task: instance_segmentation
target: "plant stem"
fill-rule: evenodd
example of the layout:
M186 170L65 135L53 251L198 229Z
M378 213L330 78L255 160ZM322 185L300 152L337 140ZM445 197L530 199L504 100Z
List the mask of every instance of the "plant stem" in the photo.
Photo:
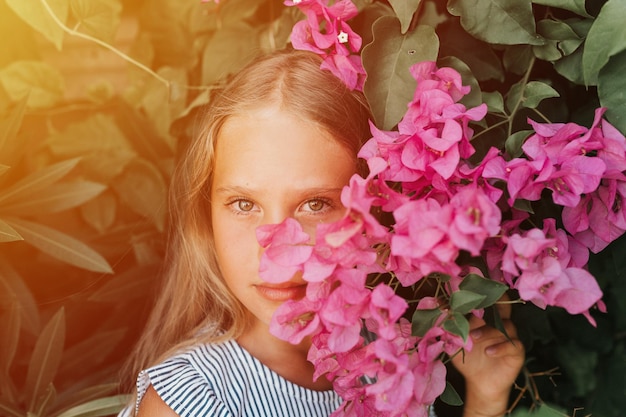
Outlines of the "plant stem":
M491 130L492 130L501 125L509 123L510 118L506 118L506 119L500 121L475 134L473 136L471 140L475 140L478 137L486 133Z
M548 118L541 112L538 109L534 108L532 110L547 123L552 123L550 119Z
M112 52L124 60L133 65L148 73L164 84L170 90L170 82L145 65L136 60L109 44L96 38L78 31L74 29L70 28L61 21L51 8L47 0L40 0L49 15L59 27L63 29L63 31L69 34L94 43ZM80 26L77 24L76 29Z
M510 137L512 134L513 123L516 114L523 100L524 96L523 92L525 87L528 83L529 78L535 62L536 58L533 56L530 61L529 66L526 72L523 77L522 82L521 92L518 100L511 112L509 119L508 133L507 137Z

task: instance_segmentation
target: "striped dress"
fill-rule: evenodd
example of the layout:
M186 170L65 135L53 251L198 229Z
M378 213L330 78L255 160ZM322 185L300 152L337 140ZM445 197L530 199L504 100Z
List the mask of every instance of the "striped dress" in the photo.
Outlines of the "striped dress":
M181 417L327 417L340 406L342 399L333 391L316 391L304 388L288 381L263 364L232 339L224 343L201 345L174 356L158 365L141 372L137 380L137 400L135 407L135 412L147 390L151 384L164 402ZM130 406L120 412L118 417L130 417L132 410ZM428 417L437 417L431 406Z
M267 367L240 346L233 339L219 344L201 345L171 358L158 365L141 372L137 381L138 397L136 409L150 384L168 406L182 417L198 417L202 416L221 417L290 417L294 416L327 417L341 405L341 398L332 390L320 392L304 388L288 381ZM129 416L131 411L128 407L120 413L120 417Z

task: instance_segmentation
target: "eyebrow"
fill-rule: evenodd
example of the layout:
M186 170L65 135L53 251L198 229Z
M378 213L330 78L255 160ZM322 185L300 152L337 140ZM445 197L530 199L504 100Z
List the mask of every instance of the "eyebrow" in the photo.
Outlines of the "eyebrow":
M307 187L300 190L296 189L291 191L309 194L327 194L340 192L344 189L343 185L342 187ZM218 194L228 194L232 193L241 194L248 194L257 191L251 188L240 186L222 186L215 189L214 192Z

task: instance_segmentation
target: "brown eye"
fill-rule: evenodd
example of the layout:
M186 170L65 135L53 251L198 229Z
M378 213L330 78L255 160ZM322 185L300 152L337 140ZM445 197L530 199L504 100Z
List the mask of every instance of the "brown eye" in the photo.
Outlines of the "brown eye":
M237 202L237 206L240 211L248 212L252 210L254 206L254 205L251 201L247 200L238 200Z
M311 211L316 212L320 211L324 208L326 204L324 201L320 200L312 200L308 202L307 201L307 205L310 210Z

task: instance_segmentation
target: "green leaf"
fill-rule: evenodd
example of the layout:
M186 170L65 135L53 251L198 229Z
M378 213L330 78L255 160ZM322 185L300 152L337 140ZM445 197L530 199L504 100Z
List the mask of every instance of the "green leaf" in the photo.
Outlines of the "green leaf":
M3 415L7 417L24 417L23 411L15 406L11 404L7 404L2 401L6 400L3 398L1 399L0 400L0 409L1 415Z
M30 412L27 414L33 414L36 416L42 416L46 414L48 407L52 405L56 401L57 394L55 386L50 382L40 397L36 402L36 408L34 412Z
M626 51L611 58L606 66L600 72L598 80L598 94L601 106L608 108L605 114L606 119L624 134L626 134L626 114L624 110L626 107L626 78L623 71L626 67Z
M549 19L544 19L538 22L537 27L537 32L547 40L545 44L533 47L533 51L536 57L548 61L556 61L563 57L571 54L583 43L583 39L565 22Z
M590 29L584 46L583 59L583 74L586 85L596 85L599 72L608 62L610 57L616 55L626 49L626 26L624 23L626 20L626 2L623 0L608 0L603 6Z
M524 80L521 80L516 83L512 85L508 91L505 96L505 102L506 108L510 114L514 114L518 110L521 105L523 98Z
M113 187L122 201L130 207L135 212L152 220L159 231L163 230L165 221L167 192L167 185L162 176L156 167L147 161L141 159L137 159L129 164L121 175L116 180Z
M0 71L0 84L12 100L17 101L27 97L27 105L32 108L46 108L51 107L58 103L62 98L64 93L64 81L60 72L55 68L43 62L37 61L18 61L10 64Z
M533 3L562 9L571 11L581 16L590 17L586 10L585 5L585 0L533 0Z
M444 403L453 406L460 406L464 404L464 403L460 396L451 384L446 380L446 386L443 393L439 397Z
M496 91L492 92L486 92L482 91L482 100L488 107L488 112L493 113L504 114L504 101L502 96L500 92Z
M468 274L463 280L460 285L459 288L464 291L469 291L486 297L482 301L476 308L485 308L493 304L499 300L508 288L508 286L490 279L484 278L476 274Z
M102 233L109 229L114 223L116 217L117 207L117 200L115 196L112 192L104 192L93 199L83 204L80 208L81 217L98 232Z
M416 309L412 317L412 336L424 336L429 329L433 326L442 313L440 309L434 309L422 310Z
M0 345L0 377L5 378L9 378L9 370L15 356L19 340L21 324L21 315L19 302L16 300L10 300L4 314L0 315L0 340L4 341Z
M23 144L16 140L17 134L22 124L23 119L27 106L28 98L24 97L13 107L7 116L0 121L0 154L1 162L10 165L12 165L19 160L19 156L24 151Z
M466 31L478 39L489 43L510 45L521 44L540 45L545 42L535 33L535 22L532 10L531 0L448 0L447 8L450 14L461 17L461 24Z
M100 331L89 337L84 339L64 351L61 366L61 372L93 368L104 362L108 355L118 346L125 336L127 328L117 328L117 329L106 331Z
M70 409L83 404L91 400L102 398L118 391L119 387L119 383L105 383L81 389L72 393L71 397L62 402L58 409L54 412L60 414Z
M24 238L5 222L0 218L0 242L8 242L22 240Z
M412 20L422 1L423 0L390 0L389 2L393 9L397 17L401 23L401 30L402 34L405 34L409 28Z
M560 59L554 63L555 70L566 79L576 84L583 85L584 83L584 78L582 66L583 48L580 48L571 54Z
M76 207L93 198L106 189L104 185L90 181L76 180L77 181L57 183L29 195L25 198L21 200L14 200L13 203L0 206L0 212L22 216L26 216L58 212Z
M536 81L531 81L524 85L522 79L521 81L513 85L507 95L506 100L507 108L511 114L516 112L520 107L531 108L536 108L542 100L546 99L546 98L559 97L558 92L548 85L542 82Z
M409 70L412 65L418 62L436 60L439 46L439 42L433 28L426 26L420 26L405 35L401 33L399 20L392 16L383 16L373 24L374 41L364 48L362 54L363 64L367 74L364 91L370 105L376 125L383 130L390 130L399 122L406 112L408 103L412 100L416 84Z
M534 214L534 210L530 201L529 200L521 199L516 199L513 206L515 209L523 211L532 214Z
M80 170L87 177L98 182L108 184L113 178L121 173L130 160L136 157L136 153L112 116L100 112L90 117L75 123L68 125L66 129L50 136L47 143L52 153L60 158L70 158L81 157Z
M517 407L514 412L509 417L565 417L569 415L567 411L563 408L543 403L537 407L530 410Z
M129 401L131 397L130 395L115 395L90 401L70 409L58 415L57 417L94 417L115 415L125 407Z
M101 40L111 43L114 39L116 33L120 23L120 16L122 9L122 5L120 0L70 0L71 9L78 23L79 30Z
M444 321L443 328L447 331L458 336L462 337L464 341L467 341L469 334L470 328L468 319L462 313L454 312L449 315L447 320Z
M582 62L584 47L579 46L575 51L555 62L554 67L559 74L576 84L584 85L583 67ZM581 39L585 39L593 23L594 19L568 19L566 22L577 35Z
M508 340L512 342L507 332L499 310L496 305L492 305L485 308L484 312L483 319L488 325L500 331Z
M38 192L50 186L69 173L78 163L80 159L76 158L56 163L30 174L10 187L0 194L0 203L7 204L26 199Z
M150 278L158 273L155 265L146 266L138 265L125 271L115 275L101 286L89 297L89 301L104 303L110 303L115 304L120 302L120 300L127 300L137 298L142 296L142 290L146 285L150 285Z
M241 20L253 17L257 11L263 4L257 0L234 0L232 1L224 2L223 7L220 11L220 18L223 19L223 24L227 25L240 22ZM179 1L178 0L173 0L173 4L179 5Z
M536 108L539 104L543 100L548 98L559 97L559 93L549 85L542 82L536 81L530 81L524 88L523 96L521 105L526 108Z
M510 156L514 158L520 157L523 153L522 146L526 140L530 135L535 132L532 130L522 130L514 133L506 139L505 143L505 147L506 153Z
M478 81L496 80L502 82L505 77L501 61L501 57L496 54L492 46L473 37L468 35L460 25L448 22L442 29L438 29L438 33L442 39L449 39L450 41L441 43L440 56L453 56L460 59L470 67L473 74Z
M521 75L525 74L531 64L533 58L532 45L513 45L505 48L503 59L503 64L506 70L518 75Z
M459 290L453 292L451 296L450 302L450 306L453 311L457 313L463 314L467 314L478 307L486 298L486 296L469 291L465 290Z
M455 69L462 76L462 84L471 88L470 92L459 101L468 108L476 107L482 104L482 96L480 86L477 80L469 67L462 61L456 57L450 56L451 57L446 57L439 60L438 64L443 67L450 67Z
M61 50L64 32L63 29L54 19L51 15L52 12L63 25L66 22L69 8L69 0L5 0L9 7L22 19L55 45L57 49Z
M80 268L96 272L109 273L113 272L109 264L103 257L88 246L72 237L59 231L40 224L14 218L4 218L7 222L23 236L25 241L41 251L57 259Z
M217 32L210 40L205 47L202 56L202 81L203 85L209 85L238 70L254 56L250 52L257 49L257 43L255 29L245 22L237 22Z
M65 337L65 318L64 309L62 306L55 314L46 325L39 336L36 343L30 360L26 377L25 390L26 398L29 405L29 410L34 411L39 405L38 403L52 382L56 374L62 355Z
M142 95L138 102L140 106L148 116L153 126L162 138L168 138L170 134L170 129L173 117L183 112L186 104L186 90L187 80L185 72L181 68L163 67L158 70L158 74L163 78L168 80L169 85L167 86L152 76L146 80L145 87Z
M17 300L19 304L19 309L21 316L21 323L22 329L34 336L39 335L41 326L38 306L30 290L25 284L24 279L18 274L7 260L0 256L0 289L2 294L8 294L10 298Z

